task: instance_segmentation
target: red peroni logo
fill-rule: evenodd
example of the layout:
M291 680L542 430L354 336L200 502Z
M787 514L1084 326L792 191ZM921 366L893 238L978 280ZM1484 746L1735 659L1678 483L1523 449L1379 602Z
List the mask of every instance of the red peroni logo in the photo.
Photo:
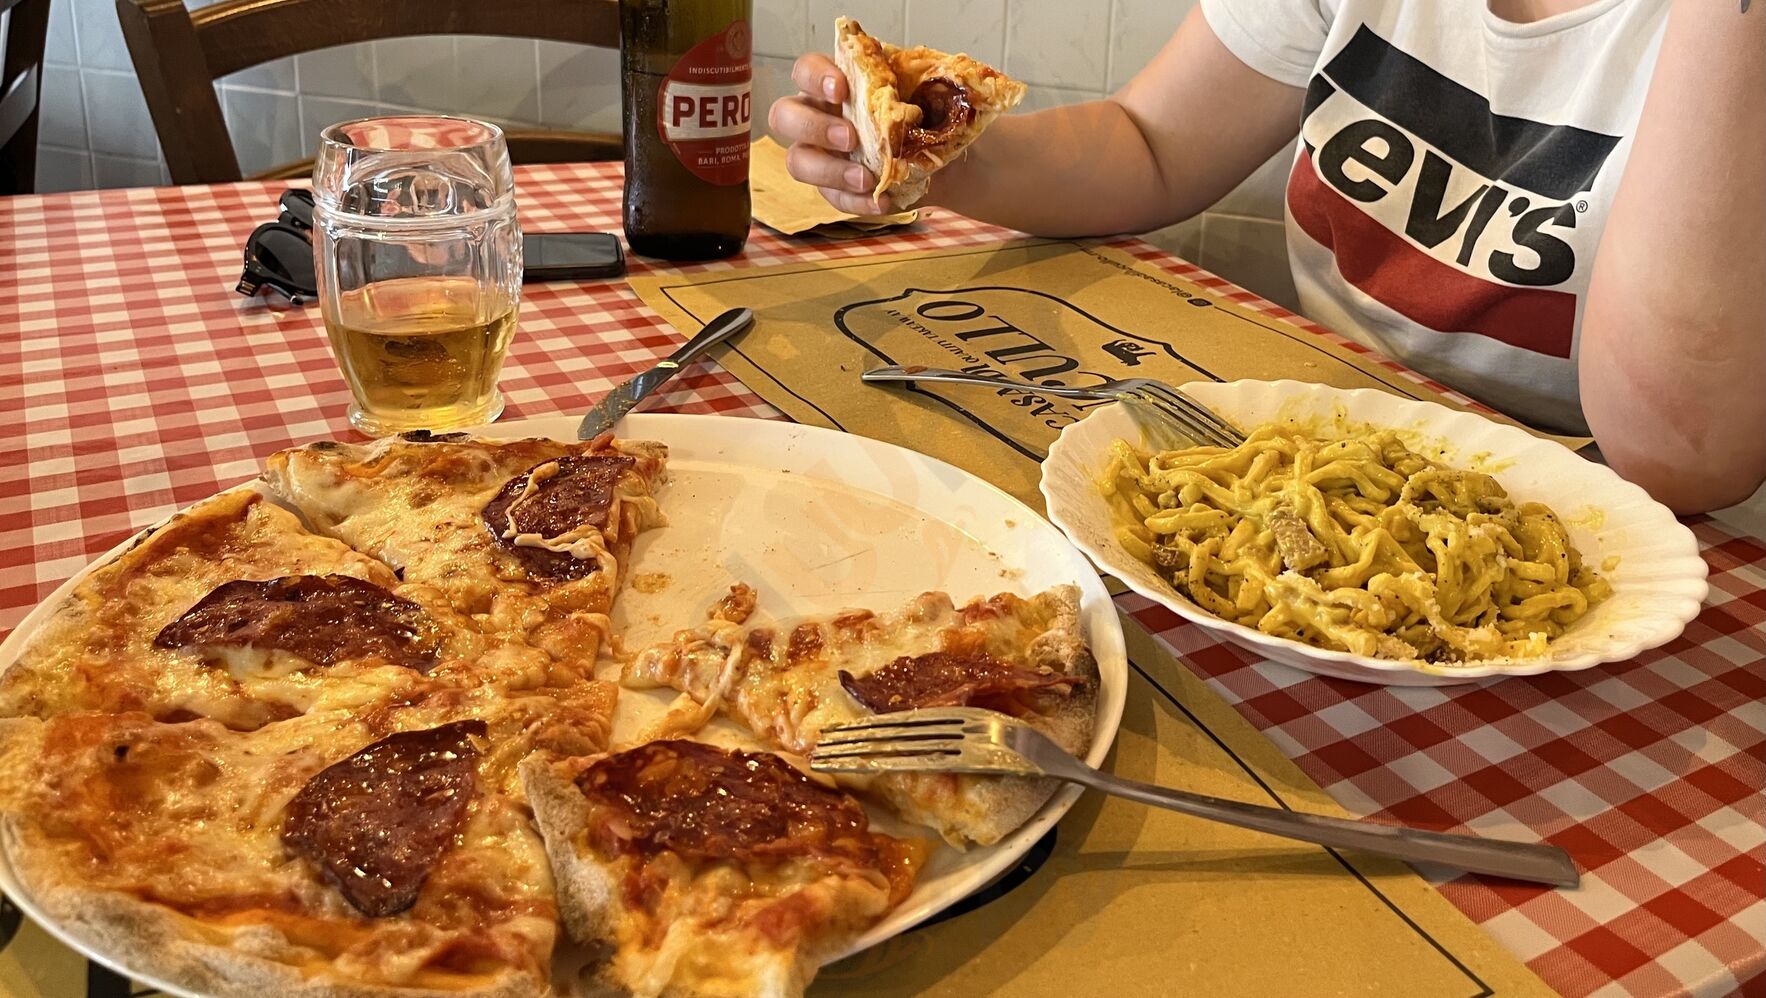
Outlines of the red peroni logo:
M746 127L751 117L751 94L745 90L741 93L705 94L674 93L670 96L669 123L671 127L695 127L703 129L719 129L732 126Z
M665 141L676 142L746 136L749 131L751 116L751 84L747 80L730 84L690 83L669 79L662 89L659 114L662 135Z

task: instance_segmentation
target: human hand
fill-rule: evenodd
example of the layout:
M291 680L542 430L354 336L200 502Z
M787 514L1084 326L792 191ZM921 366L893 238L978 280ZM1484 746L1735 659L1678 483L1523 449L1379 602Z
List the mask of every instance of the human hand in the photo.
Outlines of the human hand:
M786 162L789 173L795 178L818 188L830 205L855 215L885 215L895 209L873 196L877 178L862 164L847 157L859 145L856 126L842 116L842 103L848 95L848 81L830 58L818 52L801 56L793 65L792 78L801 93L775 101L768 114L769 127L788 142Z

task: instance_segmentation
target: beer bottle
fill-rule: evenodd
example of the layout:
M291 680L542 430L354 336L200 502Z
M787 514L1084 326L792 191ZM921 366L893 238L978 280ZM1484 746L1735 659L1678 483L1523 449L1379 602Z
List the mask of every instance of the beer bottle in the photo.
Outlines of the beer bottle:
M625 169L624 228L633 253L673 260L698 260L730 256L743 248L751 220L748 175L751 113L751 0L620 0Z

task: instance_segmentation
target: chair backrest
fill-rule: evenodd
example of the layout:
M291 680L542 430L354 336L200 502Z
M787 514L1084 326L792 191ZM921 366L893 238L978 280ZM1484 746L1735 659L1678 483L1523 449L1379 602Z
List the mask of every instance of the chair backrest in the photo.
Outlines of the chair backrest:
M271 60L336 45L397 37L461 34L533 38L612 48L619 46L618 0L228 0L190 12L180 0L116 0L122 28L173 181L179 184L236 181L243 177L214 86L215 79ZM564 132L516 133L509 134L511 158L520 163L600 158L617 155L617 137Z
M31 192L34 188L39 108L42 86L42 66L49 14L49 0L0 0L0 16L7 19L0 59L0 195Z

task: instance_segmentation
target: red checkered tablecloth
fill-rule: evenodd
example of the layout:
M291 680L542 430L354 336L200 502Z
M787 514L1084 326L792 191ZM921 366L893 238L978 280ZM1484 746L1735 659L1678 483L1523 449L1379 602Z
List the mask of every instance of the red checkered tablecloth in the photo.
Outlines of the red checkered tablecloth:
M1442 893L1563 994L1575 996L1765 995L1766 877L1762 801L1766 684L1761 623L1766 614L1762 545L1706 519L1694 524L1712 574L1711 598L1683 638L1623 666L1447 689L1380 688L1316 677L1258 661L1134 595L1120 601L1350 811L1431 827L1546 838L1570 849L1587 871L1578 891L1499 885L1471 877L1438 881ZM233 294L244 236L275 212L275 186L250 183L0 199L0 634L86 562L140 527L257 472L265 454L300 441L352 434L343 416L349 399L313 310L247 301ZM528 286L518 335L502 379L510 418L576 412L674 347L677 337L621 283ZM620 175L616 165L520 168L517 172L523 227L529 231L618 230ZM691 270L838 259L887 251L972 246L1010 233L935 209L913 229L865 239L780 238L757 226L744 256ZM719 369L702 363L673 384L657 408L777 418L781 415ZM1226 296L1344 343L1320 328L1142 242L1123 247Z

